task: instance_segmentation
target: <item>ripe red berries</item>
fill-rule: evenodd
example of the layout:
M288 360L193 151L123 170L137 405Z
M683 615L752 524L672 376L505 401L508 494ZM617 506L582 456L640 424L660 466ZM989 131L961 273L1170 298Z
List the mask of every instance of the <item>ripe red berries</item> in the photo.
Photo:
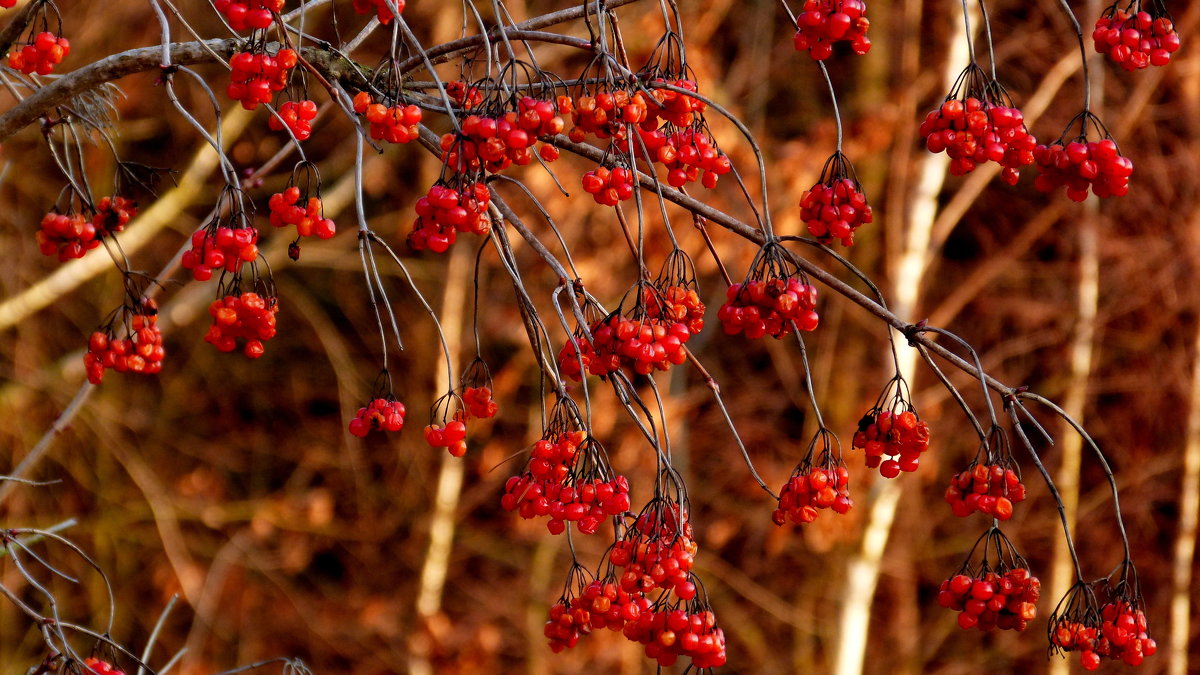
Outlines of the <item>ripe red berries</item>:
M280 105L277 117L273 115L268 119L268 127L274 131L283 131L285 124L297 141L307 140L311 136L312 130L311 123L318 111L316 103L311 100L305 99L300 101L287 101Z
M394 15L388 0L353 0L353 5L354 9L357 14L370 14L375 13L381 24L387 25L393 20ZM406 0L390 0L396 7L396 13L402 13L406 5Z
M731 335L743 334L749 339L757 339L767 335L780 339L793 331L793 323L801 331L816 330L819 320L816 310L817 290L778 244L772 243L763 247L752 264L745 281L731 285L727 290L726 300L717 313L725 333Z
M1170 61L1172 54L1180 48L1180 37L1163 5L1156 2L1146 3L1149 11L1141 10L1142 4L1138 1L1135 8L1117 9L1118 2L1108 7L1097 21L1092 36L1096 51L1107 56L1111 61L1128 71L1143 69L1149 66L1164 66Z
M232 98L239 101L246 110L255 110L260 104L269 103L274 93L281 91L286 87L289 74L299 61L295 51L291 49L280 49L276 55L272 56L264 52L239 52L230 59L231 81L227 88L227 94Z
M371 138L388 142L403 144L416 140L419 136L419 125L423 116L421 109L415 105L401 105L399 101L390 106L377 102L373 102L371 95L365 91L360 91L353 99L353 107L356 113L363 115L369 124L369 131Z
M315 236L320 239L328 239L336 235L336 224L330 219L323 217L321 199L315 195L304 199L299 186L289 186L283 192L274 194L269 198L270 224L278 228L295 225L298 237Z
M928 424L918 419L914 410L905 410L897 414L889 410L878 411L872 410L860 420L858 431L853 435L852 448L864 450L867 468L878 468L884 478L894 478L902 472L911 472L917 469L920 455L928 449L929 435Z
M966 517L977 511L1003 521L1011 518L1014 505L1024 500L1026 496L1026 490L1018 474L1011 468L1011 460L994 464L976 463L952 478L945 494L946 501L950 504L955 515L961 517Z
M835 436L824 427L817 432L809 445L805 456L794 469L790 478L780 490L778 506L772 514L772 521L780 527L790 520L793 524L800 525L814 522L821 509L830 509L839 514L846 514L853 507L848 488L849 472L840 454L840 447Z
M1097 601L1090 588L1080 582L1059 603L1059 607L1050 618L1049 634L1052 652L1080 651L1080 662L1086 671L1097 670L1103 658L1119 660L1130 666L1140 665L1146 657L1157 652L1157 643L1149 637L1147 619L1141 608L1143 603L1140 593L1134 589L1137 582L1125 578L1132 570L1125 569L1121 580L1107 588L1111 594L1103 606L1096 608Z
M70 43L65 37L59 37L48 30L37 35L32 43L24 45L20 50L12 51L8 54L8 66L27 74L48 75L70 53Z
M235 31L260 30L270 27L273 21L273 14L281 12L284 5L284 0L214 0L213 6L224 15L229 24Z
M1041 582L1031 575L1027 567L1018 567L1005 571L982 571L974 575L965 570L942 583L939 589L938 605L959 612L958 623L962 629L978 628L981 632L995 629L1023 631L1037 615L1036 604L1040 597Z
M263 343L276 335L276 315L278 311L278 299L249 291L236 295L230 294L211 303L208 310L213 319L213 323L205 337L205 341L215 346L221 352L231 352L236 348L238 339L245 341L243 352L248 358L256 359L264 353Z
M1050 145L1039 145L1034 151L1034 156L1041 173L1034 181L1035 188L1043 192L1052 192L1061 186L1066 186L1066 194L1073 201L1082 202L1087 196L1089 189L1098 197L1122 196L1128 193L1129 180L1133 170L1133 163L1126 157L1121 155L1115 141L1105 133L1105 137L1098 141L1089 141L1082 135L1067 143L1063 138ZM1088 112L1087 117L1094 119Z
M357 437L365 437L372 431L396 432L402 429L405 421L406 407L390 395L386 398L380 397L374 399L366 406L360 408L353 419L349 422L348 429L351 434Z
M584 191L591 194L596 203L607 206L614 206L618 203L632 198L634 193L633 172L624 166L618 166L611 169L601 166L583 173L581 184Z
M106 661L92 657L85 659L83 664L88 670L86 675L125 675L124 671L117 668Z
M161 332L157 325L157 304L149 299L142 301L134 310L127 306L118 311L118 318L128 316L130 333L125 337L117 340L113 326L119 323L116 319L107 327L92 333L88 343L88 351L84 356L85 368L89 382L96 385L101 384L106 369L144 374L160 373L165 355Z
M491 195L483 182L464 182L458 189L440 182L433 185L425 196L417 201L415 208L418 217L407 239L408 244L414 251L429 250L435 253L443 253L456 241L457 232L468 232L483 236L490 232L491 220L487 210Z
M259 231L252 227L235 227L211 225L195 232L191 237L192 248L184 253L181 259L182 266L191 271L195 280L205 281L211 278L214 270L222 269L230 273L237 273L243 264L254 261L259 255L257 244Z
M827 160L818 183L804 193L800 201L801 217L809 233L827 246L836 240L847 246L853 245L853 233L862 225L873 221L873 213L854 174L853 167L839 150Z
M36 237L40 252L47 256L57 255L60 262L83 257L89 251L99 246L100 242L94 224L79 214L64 214L49 212L42 219Z
M808 51L813 60L825 60L831 56L833 43L847 40L856 54L863 55L869 51L871 43L866 34L871 24L866 16L867 4L861 0L806 0L802 11L796 16L797 30L794 39L794 46L797 51Z
M972 63L960 75L950 95L939 108L929 112L920 127L920 133L929 151L936 153L945 151L951 159L949 170L952 175L965 175L972 172L978 165L991 161L1003 166L1002 180L1009 185L1017 184L1020 169L1033 163L1036 141L1025 125L1021 111L1013 105L1006 91L997 81L990 80L976 64Z

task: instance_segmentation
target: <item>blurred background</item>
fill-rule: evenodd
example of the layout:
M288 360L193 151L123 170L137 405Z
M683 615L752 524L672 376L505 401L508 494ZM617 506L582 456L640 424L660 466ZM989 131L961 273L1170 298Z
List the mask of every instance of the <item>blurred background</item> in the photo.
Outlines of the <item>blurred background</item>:
M489 248L472 285L478 239L464 235L449 255L409 254L404 244L415 202L438 176L439 162L414 144L367 154L364 185L369 226L403 252L416 283L441 317L456 370L473 358L476 293L481 353L494 373L500 417L472 428L468 456L456 460L423 442L428 406L447 389L437 332L395 266L381 262L407 348L392 360L396 393L410 411L402 433L356 439L345 425L370 394L381 350L356 250L351 126L326 113L304 148L321 169L326 212L340 227L333 241L305 243L299 263L286 260L287 233L263 232L280 298L279 333L256 362L204 343L215 284L167 280L160 301L168 358L157 378L109 373L30 476L59 485L15 488L0 505L3 527L47 527L75 518L65 533L105 570L117 599L113 637L139 651L171 596L181 597L157 639L153 664L188 649L174 673L206 673L277 656L299 656L318 673L654 673L640 646L602 630L561 655L551 654L541 633L547 609L560 595L570 557L565 539L499 508L503 484L541 433L537 371L505 273ZM965 178L946 175L946 157L925 152L916 128L967 63L961 8L954 3L873 2L870 54L837 53L828 63L845 124L845 148L876 211L846 255L876 281L899 316L949 328L979 348L987 372L1060 402L1083 422L1112 462L1159 652L1139 668L1144 674L1200 672L1193 584L1200 436L1200 284L1200 55L1192 47L1200 4L1171 3L1185 45L1168 66L1129 74L1092 58L1093 107L1136 166L1128 197L1079 204L1033 191L1031 170L1010 188L988 166ZM888 482L865 468L849 437L892 373L884 326L857 306L822 288L820 329L806 337L817 399L847 452L856 507L845 517L826 513L802 530L771 524L772 501L756 486L701 375L684 366L658 377L676 458L688 483L699 553L695 563L728 639L729 673L1048 673L1045 622L1057 598L1054 569L1066 563L1054 501L1021 451L1030 497L1004 529L1045 584L1038 618L1021 635L963 632L934 596L987 525L981 516L958 520L943 501L945 486L979 445L964 415L900 339L918 411L932 428L931 448L918 471ZM80 389L85 338L121 300L121 280L102 250L67 265L39 255L33 233L64 184L37 130L29 127L3 144L0 226L0 474L24 458ZM682 3L688 59L702 90L744 120L763 148L777 232L801 234L798 201L836 145L836 128L824 82L813 60L792 48L793 30L777 1ZM816 430L795 343L723 336L714 317L725 286L690 216L668 208L682 245L695 260L711 327L689 344L717 382L760 473L773 488L783 484ZM208 214L220 185L211 154L147 72L119 80L117 143L123 159L179 170L120 239L138 270L159 271ZM1051 142L1080 109L1083 93L1074 31L1057 2L989 2L997 70L1040 140ZM579 194L564 199L547 173L535 167L516 172L552 214L590 291L612 308L637 276L612 211ZM1038 449L1072 506L1081 565L1089 579L1105 576L1120 560L1120 542L1105 473L1062 424L1038 415L1059 442ZM158 43L158 29L142 2L60 3L72 49L62 73L114 52ZM649 497L653 452L603 384L591 387L595 432L632 483L635 507ZM282 146L264 111L247 115L225 97L226 71L198 65L222 101L224 141L238 168L258 167ZM62 546L36 549L80 584L39 575L57 595L61 617L103 630L108 604L102 580ZM11 602L0 602L0 674L23 673L45 656L39 634ZM459 4L411 0L404 14L426 46L456 38L464 20ZM617 10L632 62L643 62L663 30L657 3L643 1ZM511 236L531 295L552 331L554 275L527 245ZM731 124L710 113L712 132L757 192L752 149ZM327 37L353 35L366 21L339 2L316 12L308 27ZM743 274L756 248L712 224L714 245L735 279ZM572 78L587 60L563 47L540 45L534 48L541 66ZM112 188L113 157L102 143L86 150L87 172L98 195ZM723 180L704 200L747 221L753 217L732 180ZM185 106L211 128L213 113L204 91L182 79L176 87ZM553 242L550 230L517 189L501 188L540 238ZM261 214L288 177L289 159L252 193ZM589 162L565 155L553 169L572 194ZM31 603L38 598L10 562L0 560L0 582ZM517 21L575 3L508 0ZM669 248L651 208L648 265L655 270ZM205 37L223 35L207 7L188 7L189 23ZM574 538L581 563L596 565L608 535ZM951 367L946 371L978 414L984 410L978 384ZM381 30L358 53L360 63L374 64L389 42ZM1086 34L1103 7L1075 2ZM552 29L586 37L580 21ZM827 258L812 259L848 280Z

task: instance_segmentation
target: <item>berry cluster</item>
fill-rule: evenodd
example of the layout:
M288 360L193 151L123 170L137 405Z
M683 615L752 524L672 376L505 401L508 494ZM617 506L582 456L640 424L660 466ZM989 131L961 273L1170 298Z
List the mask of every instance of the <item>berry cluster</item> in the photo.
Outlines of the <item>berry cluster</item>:
M4 9L15 7L17 0L0 0L0 8L6 8Z
M1118 595L1096 610L1090 589L1077 584L1060 603L1060 609L1051 616L1049 630L1051 649L1055 652L1079 651L1081 664L1086 671L1097 670L1103 658L1119 660L1131 666L1140 665L1146 657L1157 652L1157 643L1148 635L1148 624L1144 613L1140 608L1140 596L1132 599Z
M535 443L525 472L507 479L501 505L506 511L516 511L525 519L548 516L547 528L553 534L564 533L567 522L575 523L581 533L594 534L605 518L624 514L630 507L629 484L625 476L612 474L602 447L595 439L580 431L557 432L549 431L544 438Z
M463 391L462 396L466 409L470 416L483 419L494 417L498 411L498 405L494 399L492 390L488 385L478 387L466 387Z
M641 124L647 120L651 105L646 95L639 91L632 94L622 88L611 91L601 91L593 96L587 95L579 96L574 100L571 112L573 126L568 133L568 137L575 142L583 142L589 134L600 139L627 139L629 126Z
M309 195L305 200L300 188L294 185L286 188L283 192L272 194L268 203L270 212L269 219L272 226L279 228L295 225L298 237L315 236L320 239L328 239L336 235L336 226L333 220L323 217L321 198Z
M48 30L37 34L32 43L26 44L18 51L13 51L8 54L8 66L27 74L48 75L70 53L70 42L64 37L59 37Z
M652 98L648 100L649 107L647 117L641 124L643 130L652 130L659 126L661 121L682 129L689 126L697 117L705 112L707 104L699 98L676 91L655 88ZM682 78L672 78L656 77L651 79L649 86L653 87L657 83L666 83L691 92L699 92L698 85L694 80Z
M316 103L311 100L306 99L298 101L286 101L278 108L278 117L272 115L268 121L268 127L274 131L284 131L285 124L297 141L307 140L311 135L312 131L312 121L316 116L318 109Z
M683 324L692 336L701 332L705 324L704 319L706 308L695 288L691 285L676 283L664 286L661 281L652 288L646 286L643 290L643 299L647 316L652 319Z
M284 4L284 0L214 0L214 6L225 17L229 24L235 31L256 30L262 30L270 27L273 21L273 15L282 11Z
M394 16L388 0L353 0L353 7L356 13L366 15L375 14L382 25L387 25L393 20ZM406 0L389 0L396 6L396 13L402 13L406 5Z
M1061 139L1049 145L1038 145L1034 151L1034 158L1041 172L1034 181L1034 187L1040 191L1049 193L1065 185L1067 195L1071 200L1079 202L1087 198L1089 188L1098 198L1127 195L1130 176L1134 170L1131 160L1121 154L1115 141L1106 135L1101 141L1088 141L1083 135L1068 143Z
M681 599L687 600L695 597L697 589L690 575L698 548L694 539L686 507L656 496L645 508L623 537L615 543L609 553L609 560L614 566L625 569L620 578L620 587L628 593L648 593L656 589L671 590Z
M694 667L699 670L720 667L726 663L726 649L724 631L716 625L715 614L705 604L690 611L680 608L664 608L640 613L637 619L626 624L623 633L630 640L643 644L646 656L656 661L663 668L673 666L679 657L690 658Z
M606 206L614 206L619 202L631 199L634 193L633 172L624 166L618 166L611 169L600 166L584 173L581 180L583 190L592 196L596 203Z
M89 674L100 675L125 675L124 671L117 668L108 662L94 657L89 657L84 660L83 665Z
M871 43L866 34L870 25L866 12L866 3L862 0L805 0L802 11L796 16L797 30L793 41L796 51L808 51L813 60L825 60L832 55L833 44L847 40L856 54L863 55L869 51Z
M533 152L539 136L558 134L564 129L564 122L558 111L571 108L570 99L561 95L556 102L525 97L518 101L518 110L495 116L472 114L462 120L459 133L449 133L442 136L443 164L459 171L498 173L513 165L524 166L533 161ZM558 158L558 150L551 146L543 146L539 154L547 162Z
M477 107L482 103L483 99L482 93L478 87L469 84L462 80L454 80L456 81L447 82L444 87L448 97L461 108L466 109L471 109Z
M743 334L752 340L768 335L779 339L791 333L794 325L804 332L815 330L820 319L816 311L817 291L777 244L767 244L757 255L744 282L731 285L726 291L726 301L719 309L717 315L726 334L732 335Z
M809 445L805 456L793 471L789 479L780 490L778 506L772 513L772 521L780 527L790 520L795 526L813 522L819 514L819 509L830 509L839 514L846 514L853 507L848 488L849 472L841 456L837 440L830 431L822 428L817 433Z
M966 517L978 511L1003 521L1012 517L1014 504L1025 500L1026 490L1011 458L1001 458L991 463L974 461L968 468L953 477L945 494L945 499L950 505L954 514L959 517Z
M710 189L716 186L720 177L732 171L732 164L727 156L719 149L711 136L704 129L686 128L669 134L657 129L639 132L651 159L667 168L667 183L673 187L679 188L699 180L703 186ZM619 149L625 142L615 144ZM640 147L635 150L640 156Z
M101 238L122 231L129 220L136 216L137 212L136 203L119 195L103 197L96 205L96 211L93 216L92 221L97 237Z
M857 430L852 438L852 449L863 449L867 468L878 468L884 478L895 478L902 472L911 472L917 470L920 455L928 450L929 436L929 425L919 419L910 401L911 396L906 380L897 373L884 387L875 404L859 421Z
M421 109L415 105L402 105L398 102L389 107L379 102L375 102L367 91L360 91L352 100L354 112L364 116L368 123L371 138L392 143L408 143L419 138L419 125L423 116Z
M981 632L994 629L1023 631L1029 622L1037 616L1036 604L1040 597L1041 582L1024 567L1017 567L1004 572L988 571L975 574L959 573L941 583L937 600L940 606L959 612L957 622L962 629L978 628Z
M456 240L458 232L468 232L483 236L489 233L491 225L488 209L490 194L486 185L481 182L465 182L457 188L439 181L432 186L426 195L418 200L415 207L417 218L407 239L408 244L413 251L430 250L436 253L444 253Z
M853 167L841 152L837 151L826 162L819 181L802 195L800 202L801 218L810 234L826 245L839 241L845 246L854 245L853 235L859 226L873 222L873 212L854 174Z
M1140 665L1146 656L1152 656L1157 650L1156 642L1148 636L1148 623L1144 612L1126 600L1118 599L1104 605L1101 609L1100 639L1096 643L1095 652L1099 656L1121 661L1131 666Z
M1170 62L1171 55L1180 48L1180 36L1161 3L1150 3L1150 11L1129 11L1118 9L1116 4L1109 7L1096 22L1092 35L1096 51L1107 56L1113 62L1129 72L1151 66L1163 66Z
M934 153L945 152L951 160L949 170L952 175L967 175L979 165L991 161L1003 166L1001 179L1009 185L1017 184L1020 169L1033 163L1037 141L1025 125L1022 112L1017 108L999 83L988 79L977 65L972 63L960 75L951 93L940 107L928 113L920 126L920 133L928 150Z
M184 252L180 262L184 268L192 271L194 279L198 281L205 281L211 278L214 270L221 269L231 273L237 273L243 264L254 261L259 255L257 244L259 234L257 229L250 227L236 227L211 225L192 234L191 240L192 248Z
M563 373L575 381L582 380L583 373L603 377L622 369L646 376L655 370L664 371L685 361L687 356L684 346L693 334L685 320L668 319L657 316L648 307L661 311L663 299L657 297L651 302L645 302L645 294L657 295L657 290L650 284L643 283L635 290L638 299L633 309L626 315L619 309L591 325L592 340L590 344L581 334L573 335L559 352L558 361Z
M424 437L428 445L432 448L445 448L453 457L461 457L465 455L467 449L466 436L466 423L460 419L452 419L441 424L431 423L424 428Z
M642 594L625 592L610 578L603 580L592 580L575 598L566 593L549 611L549 616L544 628L544 634L552 651L557 654L564 649L574 647L581 636L603 628L622 632L629 623L637 620L642 613L650 611L653 603Z
M145 374L160 373L165 355L161 332L157 324L157 307L153 300L145 300L135 311L125 307L119 310L129 316L129 332L127 338L117 339L111 324L107 328L93 332L89 338L88 351L84 356L85 369L89 382L96 385L101 384L106 368L121 372L131 372Z
M222 352L232 352L237 346L238 339L244 341L243 353L249 358L256 359L264 353L263 342L274 337L276 333L276 315L278 311L278 298L247 291L237 295L230 294L212 302L208 310L213 319L213 323L204 339Z
M371 431L380 430L387 432L399 431L403 428L406 411L405 405L390 396L375 398L366 406L359 408L355 416L349 423L349 432L356 437L366 437Z
M56 255L61 263L70 259L81 258L89 251L99 246L100 242L97 230L93 222L88 220L79 214L64 214L49 212L42 219L36 237L40 253L47 256Z
M289 74L298 62L297 53L291 49L281 49L273 56L261 51L238 52L230 59L231 81L227 88L227 93L232 99L239 100L244 109L254 111L260 104L269 103L273 95L286 87Z

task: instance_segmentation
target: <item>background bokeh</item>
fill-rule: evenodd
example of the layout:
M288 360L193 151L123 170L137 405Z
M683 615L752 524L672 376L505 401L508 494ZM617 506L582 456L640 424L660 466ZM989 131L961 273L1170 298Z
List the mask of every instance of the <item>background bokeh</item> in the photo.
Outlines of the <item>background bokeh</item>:
M507 279L489 248L472 285L477 239L464 237L450 255L405 255L416 283L442 317L457 368L473 357L475 306L483 356L494 371L501 416L473 430L468 457L452 461L422 442L427 406L447 388L435 327L393 265L382 265L407 347L392 363L397 393L410 412L403 433L358 440L345 423L370 392L381 348L355 250L351 126L333 112L323 116L305 150L320 166L327 206L341 233L330 242L306 243L299 263L286 260L287 236L265 232L281 303L280 333L256 362L203 343L214 285L168 280L161 301L168 358L160 377L108 375L33 474L58 485L18 488L0 506L3 527L49 526L74 517L66 534L103 567L117 597L113 637L139 650L170 597L182 596L157 641L155 663L186 647L178 673L206 673L276 656L299 656L318 673L653 673L640 648L609 632L589 636L570 652L552 656L541 633L546 611L560 593L570 556L566 541L499 509L501 487L541 431L537 371ZM1081 390L1084 423L1108 455L1120 482L1122 508L1161 652L1139 670L1165 673L1170 599L1192 592L1173 583L1188 425L1200 425L1191 393L1200 302L1200 56L1191 45L1200 5L1171 3L1186 46L1168 67L1129 74L1093 58L1093 106L1137 166L1130 195L1094 207L1036 193L1029 174L1016 186L952 177L922 149L915 127L965 62L949 62L962 14L956 4L903 0L871 4L873 50L864 57L839 53L828 62L845 124L845 147L877 212L847 255L892 296L906 279L900 265L917 221L935 219L924 267L909 320L928 317L972 342L991 375L1059 400ZM750 478L702 376L685 367L660 377L676 461L688 482L700 552L696 564L729 640L730 673L831 672L841 636L838 616L882 481L847 446L856 423L891 374L884 326L860 308L822 289L822 328L807 338L814 385L826 420L846 444L857 508L843 518L826 514L803 530L771 524L772 504ZM1056 598L1043 598L1037 619L1024 634L984 635L961 630L933 596L986 525L981 518L956 519L941 498L950 475L974 456L978 441L961 413L923 365L912 383L917 407L933 429L933 448L916 474L904 476L870 614L865 673L1044 672L1046 619ZM793 49L788 21L777 1L683 2L688 58L702 89L742 118L763 147L777 231L800 234L797 202L834 148L836 131L824 82L812 60ZM795 343L729 338L714 326L724 282L689 216L668 208L682 244L696 262L711 328L690 344L717 382L757 467L769 484L782 484L815 430ZM121 299L120 276L110 269L4 324L0 345L0 474L20 461L84 382L81 353L87 335ZM167 263L211 207L220 183L214 171L187 173L205 155L201 141L148 73L119 80L117 146L125 159L184 171L178 187L160 187L173 206L160 231L128 251L137 269L154 272ZM1056 138L1083 100L1074 33L1057 2L990 2L999 75L1020 105L1041 96L1032 131L1043 141ZM39 255L33 233L63 185L35 124L3 143L0 194L0 316L62 266ZM518 173L551 212L591 293L613 307L637 274L611 211L574 192L587 162L566 156L554 168L570 199L537 167ZM369 225L403 251L414 202L437 176L439 163L415 145L367 154L364 187ZM111 53L157 43L160 34L145 2L59 3L73 48L63 73ZM1077 542L1087 576L1103 577L1121 558L1105 474L1087 457L1081 469ZM634 485L635 504L647 498L654 455L604 384L591 387L595 432ZM1047 584L1058 527L1054 502L1021 454L1031 495L1005 529ZM244 115L222 93L228 76L217 66L200 66L226 111L224 140L239 169L258 166L282 146L262 112ZM62 548L42 549L80 584L48 579L64 617L103 629L107 604L102 580ZM0 602L0 674L22 673L45 655L37 630L8 601ZM457 37L463 20L459 3L410 1L404 13L426 46ZM632 61L644 60L663 29L656 2L644 1L618 11ZM528 246L515 243L524 279L547 325L557 326L549 296L558 281ZM710 114L713 132L757 192L752 149L730 124ZM351 36L364 22L345 1L315 13L310 31ZM712 224L708 230L733 277L742 275L755 247ZM537 46L541 65L572 78L587 60L563 47ZM99 193L111 187L113 156L99 143L86 149L87 171ZM748 220L752 217L732 180L726 180L704 200ZM427 568L442 558L430 541L449 534L444 589L430 597ZM180 79L179 96L204 124L214 123L205 92ZM1090 373L1072 373L1072 340L1081 329L1092 330ZM202 3L182 9L200 35L221 36L218 21ZM668 249L654 208L647 211L651 268ZM552 234L524 197L510 189L509 199L544 241ZM509 0L517 20L575 3ZM10 564L0 561L0 582L29 601L36 597ZM605 545L601 536L574 538L580 561L594 565ZM288 176L280 167L252 194L261 211ZM1080 313L1079 287L1097 269L1095 317ZM389 42L383 30L366 42L358 60L374 64ZM452 532L433 518L439 487L451 496ZM980 413L978 387L956 370L950 376ZM1039 450L1052 471L1060 464L1062 442ZM1189 671L1200 668L1193 603ZM1101 8L1075 3L1086 31ZM578 21L554 29L587 36Z

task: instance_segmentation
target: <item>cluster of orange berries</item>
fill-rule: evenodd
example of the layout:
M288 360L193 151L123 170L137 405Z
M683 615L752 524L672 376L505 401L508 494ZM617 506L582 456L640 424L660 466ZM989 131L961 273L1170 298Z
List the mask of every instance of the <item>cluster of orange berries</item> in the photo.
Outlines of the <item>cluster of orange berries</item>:
M211 303L208 310L213 319L213 323L204 339L222 352L230 352L236 349L239 340L244 341L243 353L249 358L256 359L264 353L264 342L274 337L276 333L276 316L278 312L278 299L248 291L237 295L230 294Z
M902 472L911 472L917 469L920 455L928 449L929 431L927 423L918 419L915 412L906 410L896 414L891 411L871 411L859 421L859 428L852 438L852 448L863 449L867 468L879 468L881 475L886 478L894 478Z
M379 430L387 432L394 432L399 431L403 428L406 412L404 404L389 397L385 398L374 398L368 405L360 408L353 419L349 423L349 432L356 437L365 437L372 431Z
M398 102L390 106L374 101L368 92L360 91L353 97L352 104L355 112L364 116L369 125L369 133L372 139L402 144L416 140L419 136L419 125L423 117L422 110L414 104L402 105Z
M418 200L415 207L417 218L407 239L408 245L415 251L430 250L436 253L444 253L456 241L458 232L467 232L483 236L489 233L492 222L487 209L491 199L486 183L478 182L464 184L459 190L443 184L434 184L425 196Z
M229 24L235 31L254 30L261 30L270 27L273 20L273 15L282 11L286 0L214 0L213 6L225 17Z
M783 526L789 519L793 524L800 525L810 523L816 519L821 509L830 509L839 514L846 514L852 507L853 503L849 495L848 485L849 473L846 466L809 467L798 468L780 491L778 507L772 514L772 520L776 525Z
M89 339L87 352L84 356L85 369L89 382L96 385L101 384L106 369L144 374L160 373L165 355L161 331L157 325L157 307L153 300L146 300L141 311L132 314L129 337L117 340L111 330L93 332Z
M940 606L959 612L957 622L962 629L977 628L983 632L994 629L1023 631L1037 615L1036 604L1040 598L1041 582L1024 567L1017 567L1004 572L987 571L976 576L960 573L942 582L937 599Z
M205 281L211 278L214 270L221 269L231 273L237 273L244 263L255 261L259 254L257 243L259 231L252 227L236 228L225 226L215 228L209 227L197 231L192 235L191 242L192 248L184 252L181 261L181 265L192 272L194 279L198 281Z
M336 235L336 225L333 220L323 216L321 198L310 195L305 201L298 186L288 186L283 192L273 194L270 198L268 204L270 212L269 219L272 226L279 228L295 225L298 237L315 236L320 239L328 239Z
M273 56L264 52L239 52L230 59L231 81L227 88L227 94L233 99L238 100L245 109L253 111L261 104L269 103L273 95L286 87L290 72L298 64L298 55L293 49L281 49Z
M716 314L726 334L732 335L743 334L748 338L755 339L768 335L777 338L781 338L791 333L793 322L802 332L815 330L820 319L815 309L817 296L816 287L793 275L787 278L752 279L744 283L734 283L727 289L726 300Z
M27 74L48 75L70 53L70 42L64 37L59 37L48 30L37 34L32 43L24 45L20 50L11 51L8 55L8 66Z
M975 512L980 512L1001 520L1008 520L1012 516L1014 504L1024 501L1026 494L1026 489L1019 476L1005 460L994 463L977 463L953 477L944 497L957 517L966 517Z

